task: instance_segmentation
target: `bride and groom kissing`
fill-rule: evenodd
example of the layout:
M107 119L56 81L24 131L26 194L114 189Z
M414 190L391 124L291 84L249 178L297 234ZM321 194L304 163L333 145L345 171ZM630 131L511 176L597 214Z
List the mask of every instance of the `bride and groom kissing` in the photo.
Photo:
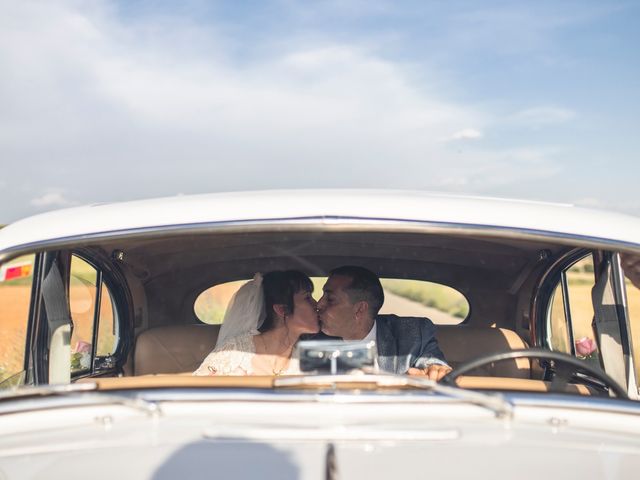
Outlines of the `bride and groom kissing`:
M372 272L359 266L344 266L332 270L323 288L323 295L317 303L312 296L313 284L305 274L294 270L269 272L263 276L258 274L238 290L229 305L214 349L193 374L198 375L275 375L300 373L298 361L291 356L296 343L301 335L315 334L319 332L346 340L375 340L378 353L377 365L380 370L393 373L420 374L437 381L451 370L437 344L434 324L426 318L404 317L378 314L384 300L384 293L379 278Z

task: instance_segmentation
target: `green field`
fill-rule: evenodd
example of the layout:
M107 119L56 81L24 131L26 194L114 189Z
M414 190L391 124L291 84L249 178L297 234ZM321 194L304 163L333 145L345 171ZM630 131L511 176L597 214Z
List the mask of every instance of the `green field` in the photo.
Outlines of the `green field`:
M382 283L385 290L402 297L462 319L466 318L469 312L469 306L467 301L463 295L457 291L449 287L429 282L415 280L383 279Z

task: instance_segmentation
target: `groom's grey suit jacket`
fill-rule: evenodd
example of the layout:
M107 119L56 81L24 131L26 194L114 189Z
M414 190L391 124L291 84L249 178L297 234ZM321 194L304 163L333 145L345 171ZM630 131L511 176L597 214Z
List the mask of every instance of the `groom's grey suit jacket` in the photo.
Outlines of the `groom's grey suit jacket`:
M376 341L378 352L378 365L381 370L394 373L406 373L409 367L424 368L432 364L446 364L445 358L437 343L435 336L436 327L429 319L417 317L401 317L389 314L390 315L379 315L376 319Z

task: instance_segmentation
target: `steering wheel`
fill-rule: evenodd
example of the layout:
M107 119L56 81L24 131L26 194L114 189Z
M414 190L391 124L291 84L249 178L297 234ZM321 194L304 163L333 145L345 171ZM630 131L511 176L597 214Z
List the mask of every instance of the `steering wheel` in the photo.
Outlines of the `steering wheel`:
M551 384L551 391L559 391L567 385L575 373L582 373L594 378L602 383L619 398L628 399L627 392L612 378L607 374L568 354L536 348L509 351L501 353L486 355L462 364L443 377L440 382L447 385L456 386L455 380L468 372L495 362L521 358L548 360L554 363L555 374Z

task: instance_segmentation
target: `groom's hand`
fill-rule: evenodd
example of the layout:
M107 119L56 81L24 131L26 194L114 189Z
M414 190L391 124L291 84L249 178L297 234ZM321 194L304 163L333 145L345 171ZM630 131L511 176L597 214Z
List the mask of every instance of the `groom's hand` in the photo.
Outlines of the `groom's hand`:
M407 373L411 375L421 375L425 376L434 381L438 381L453 369L451 367L444 365L434 364L430 365L424 369L416 368L409 368Z

